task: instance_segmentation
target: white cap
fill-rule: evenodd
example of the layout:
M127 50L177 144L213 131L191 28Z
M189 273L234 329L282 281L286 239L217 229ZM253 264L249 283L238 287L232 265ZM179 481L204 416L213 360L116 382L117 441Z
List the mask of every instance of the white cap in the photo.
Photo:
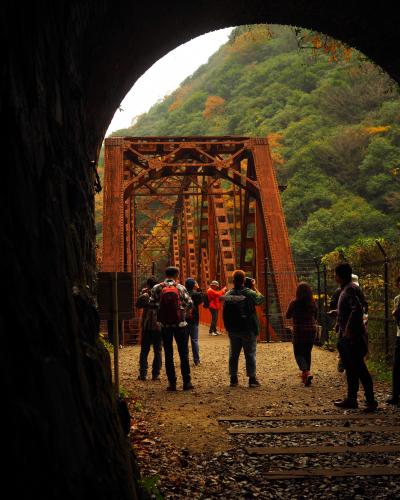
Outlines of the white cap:
M353 274L352 275L352 282L356 284L358 287L359 285L359 279L357 275Z
M215 280L211 282L211 285L219 286L219 282Z

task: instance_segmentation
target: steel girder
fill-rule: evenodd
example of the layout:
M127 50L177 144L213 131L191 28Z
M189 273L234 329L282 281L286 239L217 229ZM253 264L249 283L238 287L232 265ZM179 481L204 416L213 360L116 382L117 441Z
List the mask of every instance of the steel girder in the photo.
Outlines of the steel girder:
M285 329L283 315L291 298L295 295L296 276L277 183L266 138L226 137L143 137L109 138L105 140L104 208L103 217L103 270L132 272L135 278L135 298L141 282L155 269L157 274L162 273L165 264L180 266L182 280L189 276L197 279L204 290L214 278L224 284L230 282L237 261L248 275L256 278L260 291L269 294L268 307L273 307L277 312L275 328ZM123 327L128 342L134 342L138 335L137 321ZM264 329L268 335L274 335L274 328L269 324ZM265 327L265 316L259 316Z

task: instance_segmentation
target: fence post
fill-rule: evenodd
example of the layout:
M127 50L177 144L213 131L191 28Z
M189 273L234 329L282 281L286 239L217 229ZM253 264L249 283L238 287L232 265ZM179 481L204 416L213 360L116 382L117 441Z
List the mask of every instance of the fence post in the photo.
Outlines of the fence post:
M118 359L119 353L119 322L118 299L118 275L116 271L112 276L112 283L113 305L113 337L114 371L114 382L117 395L119 395L119 363Z
M323 264L323 276L324 298L324 316L323 329L324 327L323 334L323 340L325 341L328 337L328 314L327 316L328 310L327 288L327 269L325 264Z
M388 281L389 269L389 262L388 257L384 249L378 240L375 241L377 245L384 257L384 302L385 320L384 324L385 346L385 354L387 358L389 354L389 320L390 322L389 315L389 285Z
M267 342L270 342L270 337L269 316L269 281L268 277L269 269L269 262L268 257L266 257L264 263L265 261L264 268L265 292L265 305L266 327L266 338Z
M318 323L320 323L321 315L321 284L320 267L321 259L316 257L313 259L317 270L317 284L318 304Z

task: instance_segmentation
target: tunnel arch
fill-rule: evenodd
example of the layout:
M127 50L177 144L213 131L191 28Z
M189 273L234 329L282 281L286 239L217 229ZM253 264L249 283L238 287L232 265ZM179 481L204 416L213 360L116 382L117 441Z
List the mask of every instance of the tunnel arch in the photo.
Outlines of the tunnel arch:
M267 23L302 27L326 34L365 54L398 82L400 75L400 62L398 56L393 57L394 41L398 38L395 21L387 18L382 11L367 7L361 12L352 1L343 8L339 5L330 4L323 7L313 0L305 6L300 4L296 6L289 0L280 3L257 0L252 2L244 9L238 6L239 2L221 2L209 9L213 14L211 19L207 14L207 3L202 10L189 9L188 13L180 13L180 17L168 23L169 28L162 26L162 35L156 37L151 46L152 50L148 51L145 60L140 57L137 65L130 64L126 57L126 49L116 54L114 47L132 44L126 26L129 21L129 11L119 20L121 29L117 36L111 31L105 36L103 44L104 58L116 67L119 83L117 88L112 71L101 78L96 77L92 85L97 85L97 91L91 93L91 98L102 104L102 119L98 123L102 128L100 135L104 136L106 128L119 104L138 78L153 64L171 50L195 37L208 32L232 26ZM368 24L368 34L363 28ZM184 23L189 17L190 23ZM119 24L116 16L115 23ZM111 49L114 54L108 53Z
M11 487L15 497L38 496L44 499L85 499L89 497L130 499L139 497L138 472L119 423L116 403L112 391L109 359L98 343L98 326L90 292L95 275L93 199L95 174L93 167L108 124L122 99L137 78L166 52L195 36L220 28L244 24L271 23L304 26L330 35L365 53L396 80L400 81L400 56L396 53L400 38L394 1L379 8L351 0L343 4L309 1L222 0L218 2L208 0L183 8L176 3L155 6L144 2L102 0L96 3L61 0L41 7L33 1L22 8L17 2L6 1L1 19L2 45L6 57L2 58L1 115L7 126L3 132L3 164L5 172L1 198L3 221L1 235L4 288L8 291L1 305L3 338L1 362L5 407L4 415L9 436L15 437L4 442L4 453L8 460L4 470L4 488ZM21 362L24 369L16 370Z

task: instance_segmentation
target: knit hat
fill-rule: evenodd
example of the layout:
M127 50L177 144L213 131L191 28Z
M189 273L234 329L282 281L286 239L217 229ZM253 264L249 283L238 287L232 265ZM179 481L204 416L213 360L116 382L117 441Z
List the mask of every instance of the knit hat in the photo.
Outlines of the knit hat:
M185 287L189 290L193 290L194 287L196 282L195 283L195 279L191 278L187 278L185 282Z

